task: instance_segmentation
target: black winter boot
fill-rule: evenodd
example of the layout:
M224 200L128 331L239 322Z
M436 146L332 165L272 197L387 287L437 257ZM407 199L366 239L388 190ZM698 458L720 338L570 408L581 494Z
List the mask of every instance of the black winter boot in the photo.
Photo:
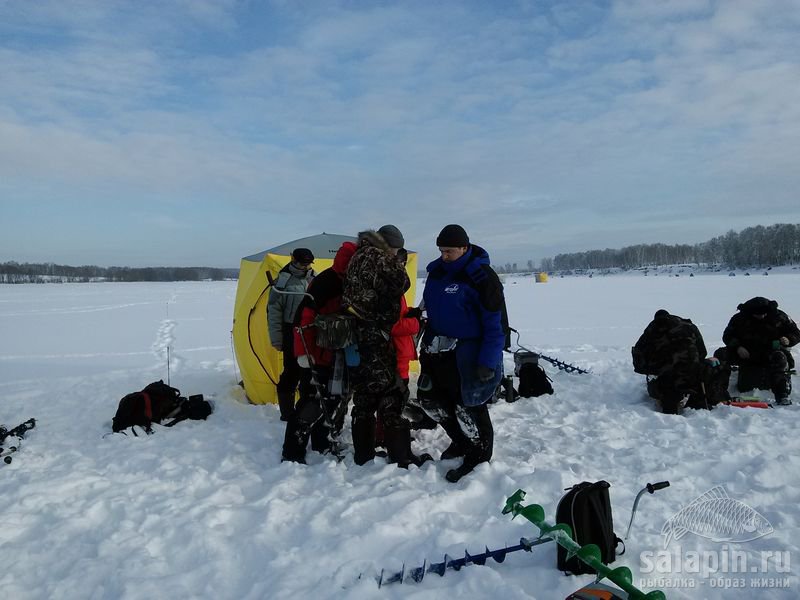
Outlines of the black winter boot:
M280 413L280 420L283 421L288 422L294 413L295 405L295 391L287 392L283 392L279 391L277 394Z
M451 444L442 453L440 459L445 460L465 456L466 448L470 446L470 442L461 429L455 417L448 417L439 423L451 439Z
M374 415L353 417L352 424L352 433L354 449L354 462L358 465L362 465L374 459L375 455L375 419Z
M427 453L418 456L413 454L411 447L411 441L410 430L404 426L398 427L387 427L384 432L385 442L388 453L388 461L391 463L396 463L399 468L407 468L411 463L419 467L420 466L433 458Z
M464 476L473 471L477 465L491 460L493 453L493 429L487 404L460 409L463 419L471 421L465 426L474 427L477 431L477 438L471 441L465 434L463 438L469 442L462 464L458 467L447 472L445 477L450 482L457 482Z
M299 401L291 418L287 423L282 454L282 461L291 461L305 464L306 449L312 429L321 419L322 415L319 400L314 397L304 397Z
M302 424L298 423L297 419L293 417L287 424L286 428L281 460L306 464L306 448L310 434L310 430Z

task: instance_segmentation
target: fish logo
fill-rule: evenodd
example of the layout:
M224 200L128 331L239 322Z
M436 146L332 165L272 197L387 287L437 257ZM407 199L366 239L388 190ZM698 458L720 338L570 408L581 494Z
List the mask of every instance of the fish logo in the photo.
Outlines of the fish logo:
M750 506L729 497L723 486L717 486L697 498L666 521L661 532L664 537L665 550L673 539L678 540L689 532L716 542L744 542L754 540L769 534L775 531L768 520Z
M444 290L446 292L444 293L453 294L457 293L459 289L459 285L456 283L448 285Z

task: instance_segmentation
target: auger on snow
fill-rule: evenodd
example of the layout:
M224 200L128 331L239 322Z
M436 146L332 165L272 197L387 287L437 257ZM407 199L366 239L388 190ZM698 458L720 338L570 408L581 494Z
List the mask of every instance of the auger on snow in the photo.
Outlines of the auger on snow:
M517 335L517 343L518 351L521 350L533 354L538 358L542 359L557 367L558 369L568 373L589 374L590 371L577 366L546 355L538 351L532 350L523 346L519 343L520 335L516 329L509 327L509 330Z
M507 554L522 550L528 552L534 547L550 541L550 539L535 539L521 538L519 544L512 546L507 546L501 549L491 550L486 546L485 552L477 554L470 554L466 549L462 558L455 558L445 554L442 561L437 563L430 563L424 562L422 566L406 571L404 564L400 571L387 576L383 568L377 579L378 587L393 583L403 583L407 578L416 583L421 582L427 573L433 573L443 577L448 568L457 571L464 567L472 564L484 565L489 557L498 563L504 562Z
M539 505L534 504L526 506L521 505L526 493L520 489L507 499L502 514L512 514L512 518L521 515L538 527L540 531L539 537L534 539L522 537L517 545L491 550L487 546L484 553L470 554L466 549L463 557L455 558L445 554L441 562L430 563L424 561L422 566L408 569L403 565L400 571L387 574L383 568L376 579L379 587L394 583L421 582L429 572L443 577L448 569L457 571L466 566L473 565L484 565L489 558L499 563L503 562L508 554L522 550L530 553L534 547L553 541L567 550L568 558L575 557L595 570L597 574L596 582L600 588L599 581L606 578L627 594L628 600L666 600L664 593L657 590L646 593L641 591L632 584L632 572L625 566L610 568L602 562L600 548L594 544L581 545L574 541L572 529L566 524L549 525L545 520L544 509ZM625 538L626 540L630 532L641 496L646 492L653 493L670 485L668 481L653 484L649 483L637 494ZM579 594L570 597L583 598ZM619 596L600 596L604 597L621 597Z
M575 557L593 569L597 574L597 581L608 579L627 594L628 600L667 600L665 595L661 590L656 590L646 593L635 587L632 582L632 571L627 567L623 566L612 568L605 565L601 559L601 550L597 545L593 544L580 545L574 541L570 527L565 524L550 525L545 520L545 513L543 507L537 504L521 505L525 497L525 492L521 488L511 495L507 500L502 514L512 514L512 518L520 515L538 527L540 531L540 538L552 539L560 546L567 550L567 557Z

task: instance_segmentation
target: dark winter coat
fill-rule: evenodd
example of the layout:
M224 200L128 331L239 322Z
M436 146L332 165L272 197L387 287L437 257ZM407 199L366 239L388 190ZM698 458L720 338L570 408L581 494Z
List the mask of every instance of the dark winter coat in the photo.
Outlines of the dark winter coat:
M433 337L439 335L457 338L456 356L461 382L462 401L467 406L475 406L486 402L492 395L502 375L502 351L505 344L505 334L502 324L502 312L504 304L503 287L497 275L491 267L488 253L479 246L471 245L464 256L453 262L448 263L439 258L429 264L427 268L428 274L423 295L428 318L424 342L428 344ZM488 382L480 382L477 377L477 369L479 365L495 370L495 377Z
M767 365L771 351L783 348L778 340L782 337L788 338L790 347L800 342L800 332L795 322L784 312L778 308L778 302L761 297L755 297L738 306L739 311L730 320L723 334L723 340L728 350L728 354L731 360L736 361L738 347L744 347L750 354L749 362ZM755 318L755 314L767 314L762 318Z
M313 325L316 314L332 314L341 311L342 307L341 301L344 273L357 248L353 242L344 242L335 255L333 266L323 271L313 279L307 291L314 298L313 302L307 298L302 302L296 316L295 324L304 327L304 334L302 339L296 330L294 346L295 356L305 356L307 348L314 363L323 366L331 366L335 355L332 351L317 347Z
M365 321L389 331L398 318L400 311L400 299L410 286L410 282L404 266L390 250L380 233L373 231L359 232L359 248L347 266L343 286L342 303L357 316Z
M664 310L659 310L638 340L632 350L634 369L637 373L649 375L660 375L665 371L677 366L686 367L699 364L706 356L706 349L700 332L691 320L670 314Z

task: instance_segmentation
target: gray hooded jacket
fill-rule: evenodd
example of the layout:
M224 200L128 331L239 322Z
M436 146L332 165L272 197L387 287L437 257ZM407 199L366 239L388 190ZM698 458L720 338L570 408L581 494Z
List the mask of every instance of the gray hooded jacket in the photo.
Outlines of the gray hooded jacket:
M313 270L304 271L295 267L290 263L280 271L274 286L270 291L267 308L268 327L270 342L273 346L283 346L284 324L292 324L298 307L304 298L302 294L307 288L314 275ZM291 294L282 294L275 291L275 289L288 292L299 292ZM294 341L290 339L285 343L292 345Z

